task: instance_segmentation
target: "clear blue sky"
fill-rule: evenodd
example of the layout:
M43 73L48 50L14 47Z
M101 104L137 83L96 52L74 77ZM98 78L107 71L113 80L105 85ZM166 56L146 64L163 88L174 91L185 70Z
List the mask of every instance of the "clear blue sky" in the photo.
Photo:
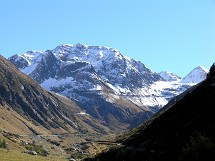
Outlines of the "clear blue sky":
M8 57L16 53L21 54L29 50L43 50L52 49L61 44L68 43L72 44L81 43L89 45L102 45L112 47L118 49L123 54L141 61L149 68L156 72L159 72L164 70L171 71L181 76L185 76L190 70L199 65L209 68L215 60L215 0L33 0L2 0L0 4L0 52L3 56Z

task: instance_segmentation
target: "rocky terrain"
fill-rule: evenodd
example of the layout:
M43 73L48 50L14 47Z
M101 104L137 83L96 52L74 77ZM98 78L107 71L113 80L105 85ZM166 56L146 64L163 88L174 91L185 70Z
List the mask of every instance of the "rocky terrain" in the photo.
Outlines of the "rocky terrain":
M52 50L42 51L29 51L21 55L15 55L9 58L12 63L24 73L28 75L40 84L45 89L65 96L76 102L86 113L91 115L96 119L103 122L105 126L114 130L121 130L134 127L148 119L168 102L172 98L176 96L200 81L204 80L205 76L201 77L190 77L189 81L185 81L176 75L165 72L158 74L149 69L141 62L125 56L115 49L102 46L90 46L79 44L74 45L66 44L65 45L61 45ZM199 68L195 70L195 75L203 71ZM204 70L204 75L208 74ZM192 78L196 80L192 82ZM189 74L192 75L193 71Z

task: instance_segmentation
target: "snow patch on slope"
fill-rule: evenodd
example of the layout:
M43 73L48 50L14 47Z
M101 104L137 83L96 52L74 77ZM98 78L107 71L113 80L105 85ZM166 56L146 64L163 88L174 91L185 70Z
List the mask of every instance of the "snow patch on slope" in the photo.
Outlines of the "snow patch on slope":
M69 78L61 79L50 78L46 80L42 83L40 85L47 90L48 90L50 91L52 87L58 87L68 84L72 85L74 79L71 77L67 77Z
M168 82L164 81L158 81L160 82L155 82L155 83L151 85L151 88L155 90L160 96L164 98L168 101L172 98L180 94L192 86L196 84L197 83L182 83L179 81Z

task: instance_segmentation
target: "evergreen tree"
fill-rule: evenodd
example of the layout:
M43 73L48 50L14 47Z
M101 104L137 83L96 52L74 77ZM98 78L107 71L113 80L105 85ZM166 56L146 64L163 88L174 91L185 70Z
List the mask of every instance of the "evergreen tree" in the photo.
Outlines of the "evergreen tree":
M210 138L207 137L202 135L202 134L197 132L192 136L190 140L190 144L188 144L184 149L183 147L183 152L181 156L179 157L179 161L214 161L215 157L215 145Z
M5 140L3 140L2 143L2 148L6 149L7 148Z
M215 81L215 64L213 64L210 69L208 74L207 75L207 79L211 81Z

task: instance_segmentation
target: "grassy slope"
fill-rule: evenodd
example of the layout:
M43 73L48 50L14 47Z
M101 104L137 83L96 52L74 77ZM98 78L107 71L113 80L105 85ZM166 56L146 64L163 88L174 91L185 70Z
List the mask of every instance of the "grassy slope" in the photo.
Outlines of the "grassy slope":
M34 156L24 153L23 153L26 149L22 146L21 146L16 142L12 141L0 134L0 138L1 140L4 139L6 141L7 145L7 149L1 149L0 147L0 160L3 161L64 161L66 160L65 156L61 155L57 153L53 155L50 155L46 157L38 156Z
M0 120L0 130L8 131L9 132L18 134L23 135L32 134L32 131L27 127L30 127L34 129L39 133L46 134L50 134L50 132L46 129L41 126L36 126L30 121L24 118L12 109L11 108L7 108L0 106L0 115L1 113Z
M0 149L0 160L3 161L65 161L66 159L59 156L53 156L55 157L51 156L45 157L38 156L34 156L20 152L21 151L9 151Z

